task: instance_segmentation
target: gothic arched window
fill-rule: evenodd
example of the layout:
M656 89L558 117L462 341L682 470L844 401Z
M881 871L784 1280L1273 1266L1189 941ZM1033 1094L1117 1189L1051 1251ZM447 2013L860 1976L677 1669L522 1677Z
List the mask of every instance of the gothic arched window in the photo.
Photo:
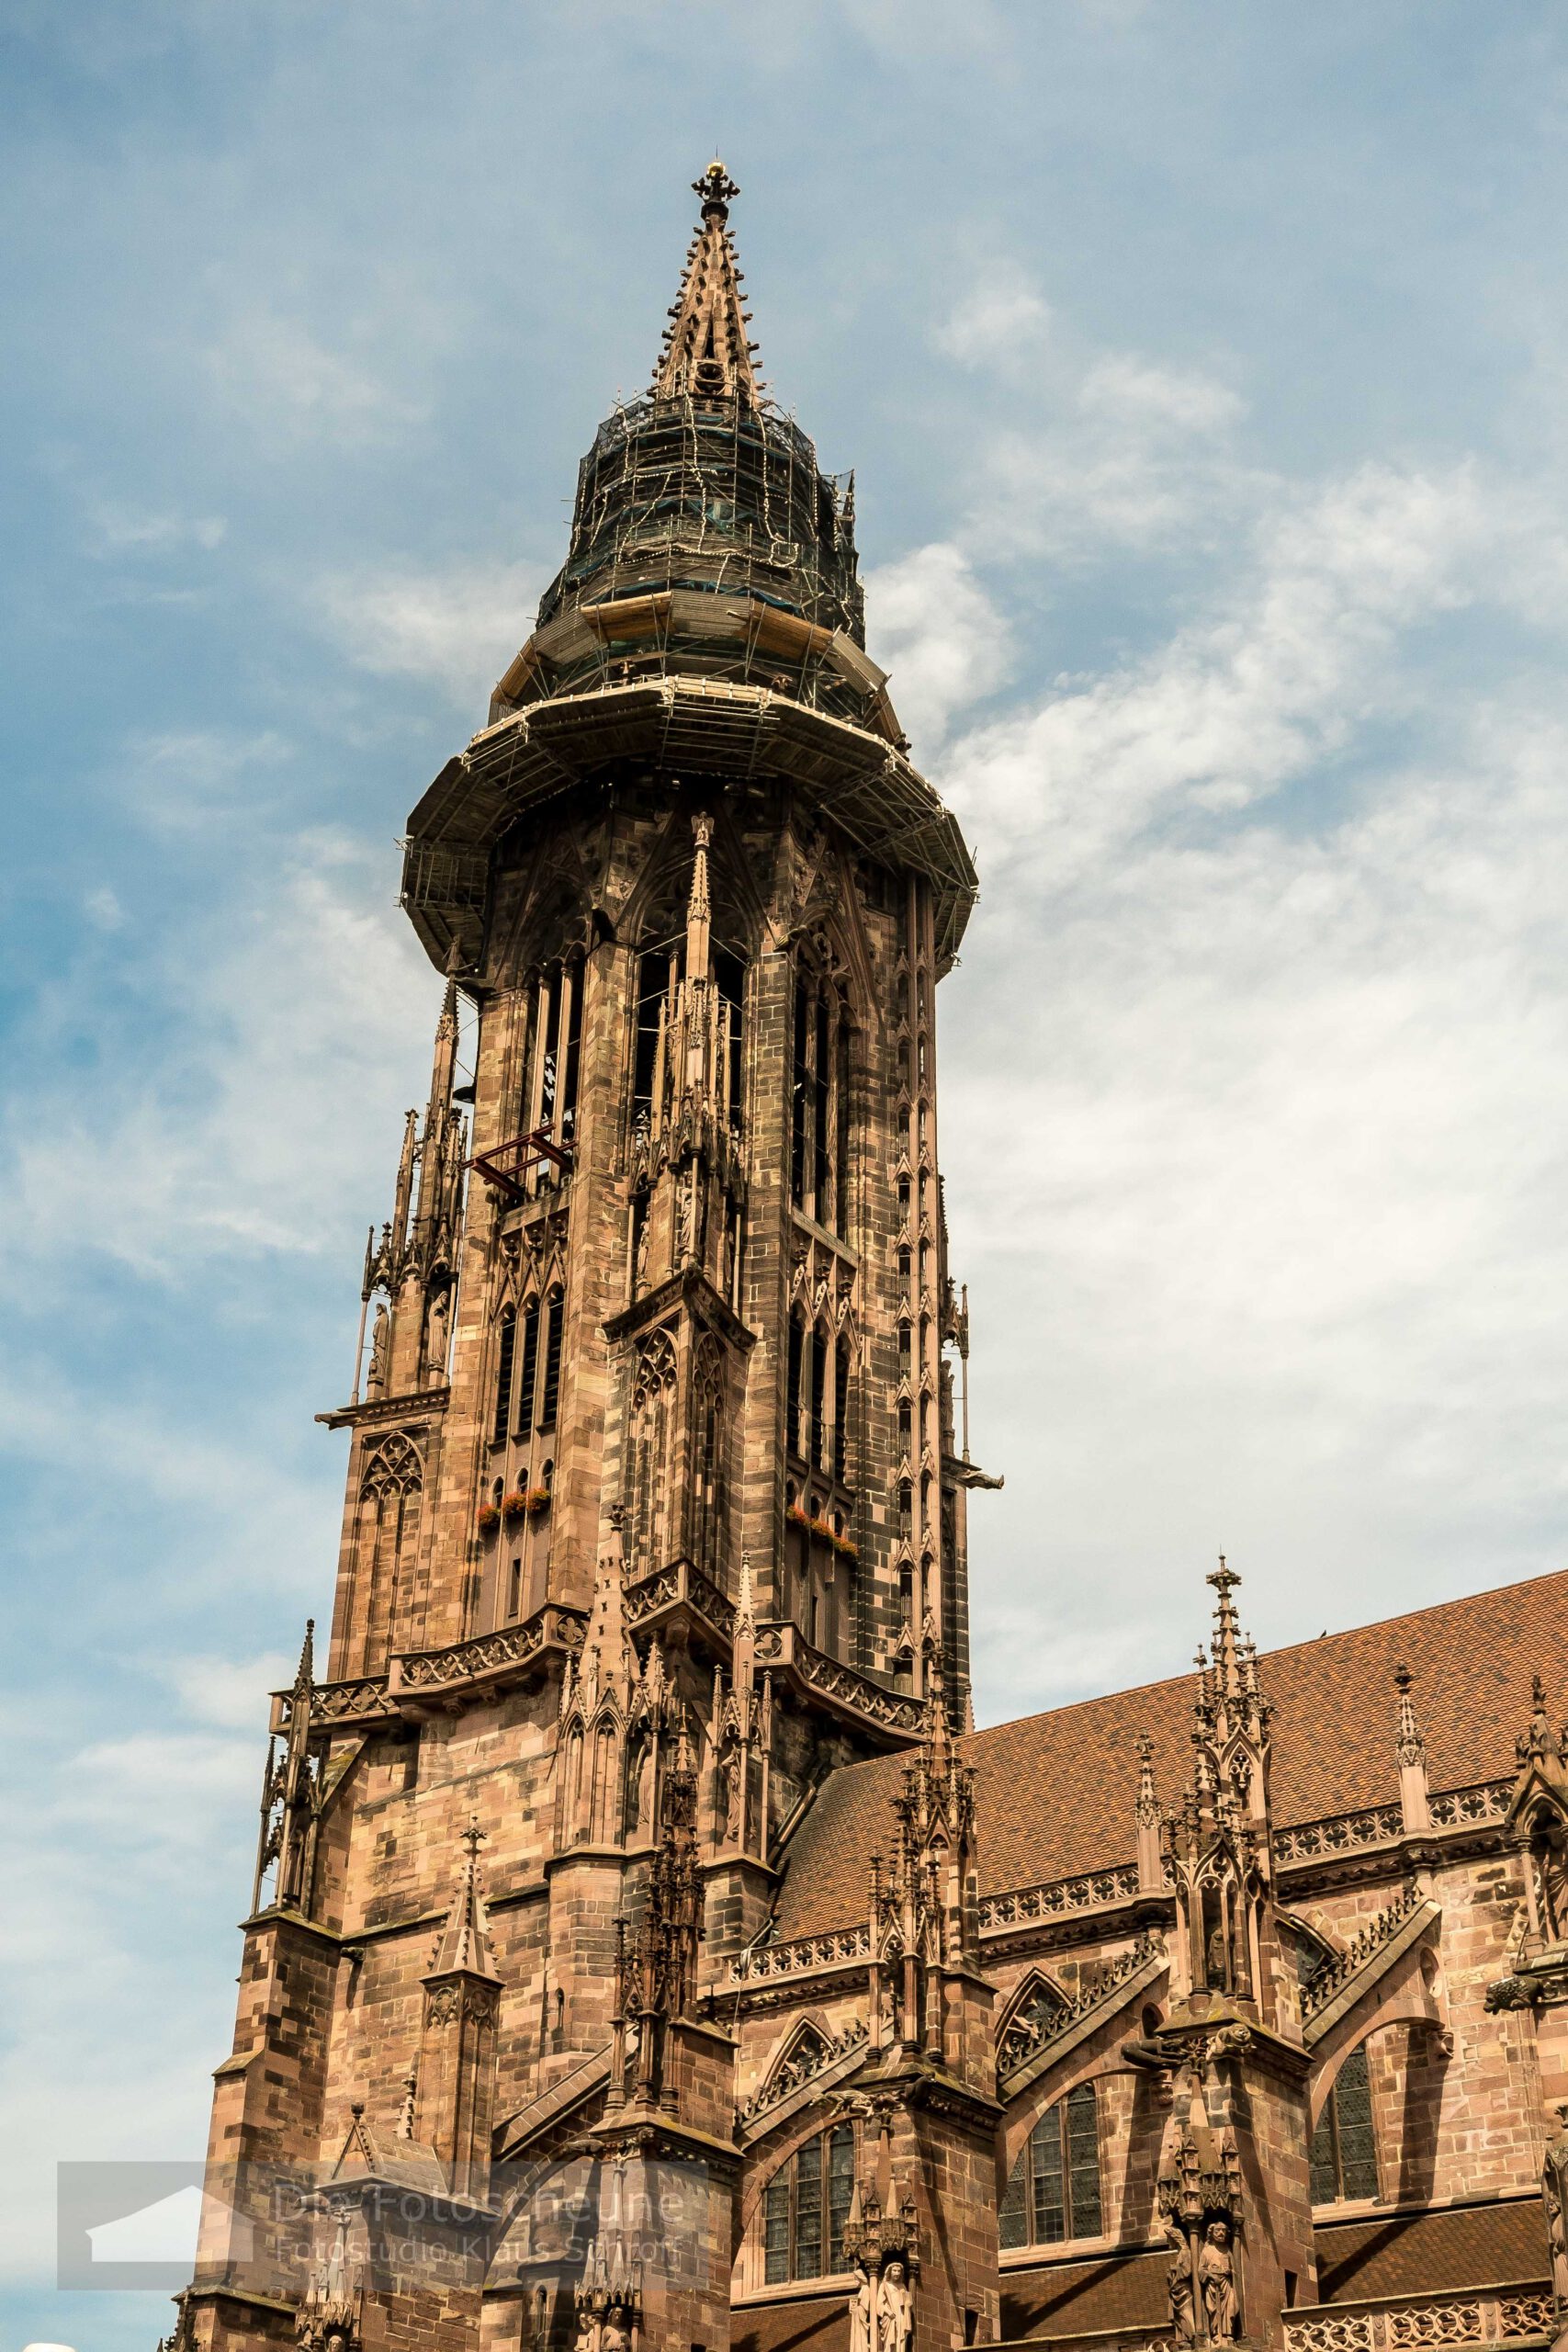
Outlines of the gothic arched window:
M574 1137L581 1056L581 1013L585 965L580 951L551 962L538 976L534 989L528 1048L520 1108L521 1123L525 1133L543 1132L562 1147L570 1147ZM530 1170L529 1190L553 1180L551 1163Z
M534 1428L538 1355L540 1303L536 1295L526 1300L522 1311L522 1350L515 1430L520 1436L527 1436Z
M851 1031L845 991L838 982L810 963L803 963L796 977L793 1027L791 1132L791 1190L795 1205L831 1232L847 1234L849 1199Z
M1346 2058L1320 2115L1310 2147L1311 2199L1314 2205L1377 2197L1378 2177L1367 2049L1363 2041Z
M848 1445L848 1428L850 1406L851 1352L849 1338L841 1333L835 1343L834 1359L834 1405L831 1457L831 1474L841 1486L847 1482Z
M1035 2126L1012 2171L1000 2211L1000 2245L1006 2248L1100 2235L1102 2228L1099 2115L1095 2085L1082 2084L1047 2110Z
M764 2284L837 2274L845 2267L844 2232L853 2195L855 2165L854 2127L841 2123L808 2141L775 2172L763 2195Z
M629 1431L628 1555L635 1574L663 1565L670 1549L670 1507L674 1480L676 1356L669 1333L659 1329L639 1342L633 1363Z
M496 1382L492 1417L491 1442L498 1446L505 1443L509 1425L515 1350L516 1320L514 1308L508 1303L502 1310L497 1321Z
M542 1431L555 1427L558 1408L564 1317L564 1294L558 1284L549 1291L545 1308L544 1363L538 1404L537 1425Z
M411 1579L423 1500L423 1464L411 1440L396 1431L384 1440L367 1461L361 1477L355 1566L356 1582L362 1578L365 1596L361 1672L375 1673L385 1668Z
M786 1376L786 1442L789 1452L805 1460L802 1423L802 1405L805 1379L805 1351L806 1341L804 1318L798 1307L791 1315L788 1329L788 1349Z

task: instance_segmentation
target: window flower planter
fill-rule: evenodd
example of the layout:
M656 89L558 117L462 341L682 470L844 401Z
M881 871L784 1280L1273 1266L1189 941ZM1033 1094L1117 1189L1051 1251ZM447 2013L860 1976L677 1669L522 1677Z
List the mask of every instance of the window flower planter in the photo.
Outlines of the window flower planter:
M552 1499L551 1490L541 1487L530 1488L523 1498L524 1505L529 1517L536 1520L549 1510Z
M514 1490L504 1497L501 1506L502 1515L510 1525L522 1518L529 1507L529 1497L523 1492Z
M501 1521L501 1510L492 1503L486 1503L480 1507L477 1514L477 1526L480 1535L488 1535L493 1532Z

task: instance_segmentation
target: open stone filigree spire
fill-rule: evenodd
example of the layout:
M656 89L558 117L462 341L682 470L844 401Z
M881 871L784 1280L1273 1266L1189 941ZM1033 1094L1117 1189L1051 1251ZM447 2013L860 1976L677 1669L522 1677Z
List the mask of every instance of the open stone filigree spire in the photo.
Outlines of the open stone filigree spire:
M702 223L691 246L679 296L673 307L650 389L656 400L689 396L699 401L726 400L754 409L760 404L762 388L752 363L756 345L747 338L750 317L743 308L739 288L743 280L728 225L729 201L740 192L717 158L692 186L701 199Z

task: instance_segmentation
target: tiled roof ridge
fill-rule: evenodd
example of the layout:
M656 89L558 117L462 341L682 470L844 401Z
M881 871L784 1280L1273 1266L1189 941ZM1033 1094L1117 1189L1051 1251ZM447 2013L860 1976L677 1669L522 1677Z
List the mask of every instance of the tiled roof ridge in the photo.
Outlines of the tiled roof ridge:
M1568 1583L1568 1567L1507 1581L1473 1593L1460 1595L1359 1624L1336 1628L1315 1637L1306 1637L1258 1653L1258 1668L1301 1652L1319 1651L1327 1644L1443 1617L1450 1612L1510 1593L1525 1591L1556 1579ZM1102 1707L1113 1701L1135 1699L1190 1684L1191 1669L1114 1690L1100 1691L976 1727L962 1736L958 1744L967 1751L989 1736L1048 1718L1060 1718L1083 1708Z

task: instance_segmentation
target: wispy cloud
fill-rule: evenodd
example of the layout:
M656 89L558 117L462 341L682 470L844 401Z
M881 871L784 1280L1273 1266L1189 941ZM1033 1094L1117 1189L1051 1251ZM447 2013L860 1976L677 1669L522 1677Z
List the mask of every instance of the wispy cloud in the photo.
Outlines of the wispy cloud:
M438 687L476 721L482 717L485 698L530 631L544 579L526 565L499 562L456 566L435 572L410 569L355 572L325 581L318 593L318 607L334 642L352 662L377 675L403 677Z
M92 551L102 556L165 556L193 548L210 553L221 545L228 527L222 515L191 515L177 512L157 512L116 500L104 500L89 505L87 519Z
M329 344L304 319L262 306L238 309L205 355L212 383L224 402L267 444L286 451L306 442L321 442L343 451L377 447L399 437L427 413L426 405L394 380L389 368L368 351L353 349L355 329L349 322L346 343ZM359 329L357 340L372 344L380 328Z
M867 574L869 644L878 662L891 673L890 689L905 728L929 752L938 747L956 714L990 695L1007 677L1012 652L1010 626L960 548L942 543L923 547Z
M1267 1633L1297 1634L1291 1596L1310 1583L1323 1617L1340 1623L1463 1585L1502 1529L1516 1569L1552 1565L1565 1488L1546 1433L1568 1405L1551 1321L1535 1305L1568 1281L1553 1202L1568 1171L1568 1127L1552 1075L1568 1048L1568 958L1562 950L1568 705L1551 660L1498 680L1485 703L1432 676L1424 639L1474 601L1505 609L1514 596L1522 519L1559 494L1459 465L1436 474L1374 466L1281 497L1251 533L1227 603L1124 670L1059 684L1028 708L956 739L942 764L945 788L980 843L987 894L947 1017L947 1160L957 1250L976 1281L977 1446L1010 1476L1007 1501L974 1512L987 1711L1001 1714L1042 1701L1021 1622L1071 1645L1079 1682L1113 1681L1126 1668L1126 1642L1094 1626L1102 1577L1176 1646L1197 1613L1195 1588L1171 1586L1170 1564L1226 1547L1267 1576L1248 1604ZM1049 1570L1031 1608L1018 1572L1047 1523ZM1126 1488L1113 1514L1097 1501L1109 1442Z
M976 283L967 289L932 334L936 348L965 368L1011 369L1034 360L1051 328L1051 310L1036 286L1018 265L994 264Z

